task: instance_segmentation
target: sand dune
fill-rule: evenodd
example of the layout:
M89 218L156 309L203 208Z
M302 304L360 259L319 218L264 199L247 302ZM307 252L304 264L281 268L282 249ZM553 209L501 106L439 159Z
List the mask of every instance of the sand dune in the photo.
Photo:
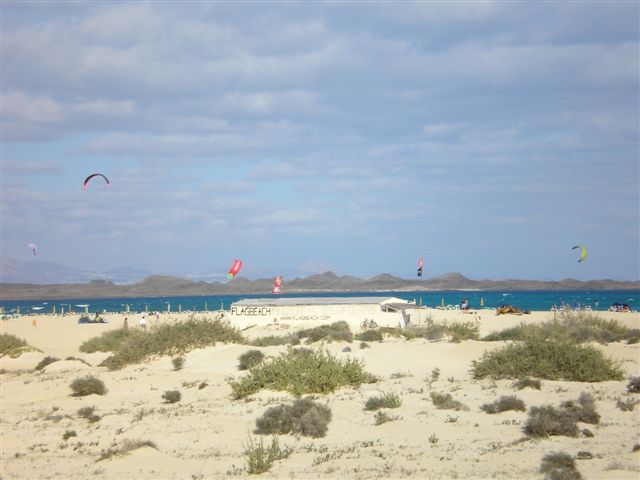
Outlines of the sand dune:
M328 350L340 358L355 357L363 360L366 370L381 378L378 383L363 385L359 389L344 388L317 399L330 407L333 415L326 437L315 439L282 434L279 445L292 449L288 458L275 462L266 478L466 478L541 479L538 471L543 455L552 452L590 452L591 458L577 461L577 467L585 479L640 479L640 452L631 452L640 441L640 406L629 412L616 407L617 399L640 399L626 391L628 381L593 383L542 381L542 390L515 390L510 380L473 380L469 374L470 363L488 349L503 345L499 342L466 341L457 343L391 339L371 344L369 349L359 349L359 342L326 344ZM2 333L15 334L42 351L1 359L2 376L1 407L2 478L107 479L137 478L162 479L246 477L244 449L255 427L255 420L269 407L294 398L285 392L262 391L247 401L232 401L228 381L246 374L238 370L238 356L253 347L238 345L219 345L189 352L182 370L174 371L170 357L164 356L114 372L98 366L108 353L83 354L77 349L83 341L122 325L123 315L112 314L108 324L78 325L78 316L38 316L37 327L32 326L31 317L1 322ZM556 436L540 440L529 439L521 431L528 413L510 411L490 416L479 408L505 394L518 396L529 407L577 399L583 391L592 394L602 421L597 425L578 424L593 432L593 437ZM552 318L550 311L521 316L495 316L491 310L478 311L482 335L524 322L540 322ZM376 427L373 412L363 410L368 397L392 391L402 398L402 406L387 412L400 418ZM640 375L640 345L612 344L596 346L607 355L620 361L627 377ZM71 397L70 382L89 372L103 380L108 390L105 396ZM449 393L469 408L461 411L436 409L430 399L430 391ZM289 333L295 326L258 327L242 332L251 337ZM640 314L601 313L631 328L640 328ZM461 312L432 310L434 320L464 321L476 318ZM45 355L82 359L57 361L38 372L32 370ZM93 406L100 420L93 423L77 414L79 408ZM177 388L183 396L179 403L163 403L163 392ZM287 348L282 346L261 348L267 356L274 356ZM436 367L440 372L439 379L431 384L428 380ZM119 449L137 442L143 446L119 453ZM164 314L159 322L173 321L182 317ZM66 431L77 434L63 440ZM135 315L128 321L135 326Z

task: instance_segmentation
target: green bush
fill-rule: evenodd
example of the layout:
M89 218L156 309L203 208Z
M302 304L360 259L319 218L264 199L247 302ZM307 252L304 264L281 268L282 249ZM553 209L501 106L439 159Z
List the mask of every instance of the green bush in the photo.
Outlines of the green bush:
M179 322L153 325L148 331L130 330L128 335L113 350L114 354L101 364L112 369L118 369L130 364L140 362L153 355L169 355L182 354L194 349L215 345L217 342L230 343L245 343L246 341L238 330L219 320L212 320L208 318L191 318Z
M49 356L47 356L44 358L36 365L35 370L41 370L45 368L48 365L55 362L59 361L60 359L53 357Z
M63 435L63 440L65 440L65 441L72 437L77 437L77 434L75 430L67 430Z
M506 411L526 411L525 405L523 401L512 395L508 396L502 396L497 400L491 403L485 404L479 408L487 413L492 414L498 413Z
M447 393L431 392L430 395L432 402L436 408L441 409L450 409L458 411L461 410L469 410L465 405L458 401L453 399L451 395Z
M23 349L28 347L28 344L23 340L13 335L4 333L0 335L0 356L8 355L11 356L18 352L21 352Z
M249 342L249 345L260 347L274 346L283 345L297 345L301 342L297 334L291 334L284 336L277 336L273 335L269 336L261 337L254 339Z
M525 340L533 338L561 340L579 343L594 341L600 343L607 343L625 340L629 343L636 343L640 338L640 332L635 329L628 329L614 320L606 320L591 312L577 311L561 311L558 319L538 324L524 324L485 336L482 340L487 341Z
M85 353L104 352L111 352L117 350L120 345L126 340L133 336L141 335L144 333L134 330L117 329L105 332L98 337L94 337L82 343L79 348L80 351Z
M582 478L580 474L576 469L574 458L569 453L562 452L546 454L543 458L539 472L545 474L545 480L579 480Z
M163 393L162 397L165 401L167 403L176 403L180 401L181 399L181 393L177 390L168 390Z
M290 433L299 434L316 438L325 436L327 431L328 425L331 419L331 410L326 406L318 403L308 398L296 400L293 404L282 404L278 406L269 408L262 416L256 420L256 424L257 428L255 433L262 434L286 434Z
M633 411L635 407L639 402L640 404L640 400L636 399L630 399L626 400L618 399L616 405L621 411Z
M269 447L265 448L262 437L261 436L259 444L256 444L250 436L249 441L245 448L245 454L247 457L247 470L249 474L260 474L269 471L275 461L285 458L291 453L286 450L282 450L279 445L278 439L274 436Z
M257 350L250 350L240 355L239 360L239 370L249 370L262 363L265 357L265 356L261 351Z
M172 363L174 370L174 371L178 371L182 369L184 365L185 361L185 357L176 357L172 359Z
M557 409L549 405L538 407L535 406L530 408L528 418L523 431L529 436L546 438L553 435L560 435L574 437L578 436L579 430L577 426L577 419L573 414L564 409Z
M518 378L529 376L552 380L562 380L584 382L597 382L611 380L619 380L623 379L623 373L618 363L604 357L601 351L591 345L585 346L566 341L548 340L537 338L532 338L524 341L507 345L499 349L487 352L478 360L473 360L471 370L474 378L479 379L490 377L495 379L508 378Z
M306 338L308 344L320 341L320 340L327 341L345 341L350 343L353 339L353 335L347 322L343 321L339 321L328 325L322 325L314 328L302 330L297 332L298 339Z
M566 401L561 404L561 407L576 418L576 421L592 424L599 424L600 415L596 412L594 400L590 394L582 392L577 401Z
M92 394L104 395L107 391L103 382L99 379L91 375L87 375L87 376L80 378L75 379L70 385L70 387L73 391L73 396L84 396Z
M537 379L533 379L526 377L516 380L513 385L515 389L521 390L525 388L532 388L537 390L541 390L541 381Z
M419 338L423 338L429 340L438 340L443 339L447 335L451 337L451 341L456 343L465 340L473 339L475 340L479 339L479 323L474 321L464 322L451 322L435 323L430 319L425 325L419 326L408 326L407 328L400 330L401 335L408 340Z
M386 393L382 395L374 397L370 397L367 401L365 405L365 410L378 410L382 408L397 408L401 406L402 402L400 398L397 394L393 393Z
M362 341L369 342L383 342L383 334L377 329L370 329L372 330L367 330L356 335L355 334L355 339Z
M389 415L389 414L383 411L377 411L375 417L375 425L378 426L385 423L392 421L398 420L400 418L397 416Z
M249 374L237 380L229 381L232 391L232 399L242 399L263 389L268 389L280 391L287 391L297 396L305 394L327 393L346 385L354 386L373 381L372 376L364 371L362 361L352 359L340 360L326 352L319 351L315 352L307 349L297 350L289 349L286 353L282 353L277 357L266 363L257 366L249 371Z

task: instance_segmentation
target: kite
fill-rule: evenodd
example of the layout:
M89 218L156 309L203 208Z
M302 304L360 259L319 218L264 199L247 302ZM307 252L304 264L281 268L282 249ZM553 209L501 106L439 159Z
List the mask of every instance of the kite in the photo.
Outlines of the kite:
M95 173L90 175L84 180L83 184L83 188L86 189L90 180L93 178L98 176L101 177L105 180L107 188L111 186L110 182L108 178L104 175L99 173Z
M423 263L424 265L423 258L419 258L418 263L418 268L417 275L418 277L422 277Z
M578 261L578 263L585 261L587 257L587 248L581 245L577 245L572 248L572 250L579 249L580 249L580 258Z
M231 279L235 277L238 273L240 270L242 266L242 261L237 259L235 259L228 273L228 278Z
M282 276L278 276L274 278L272 290L272 294L282 294L283 277Z
M29 247L33 253L33 255L36 255L37 253L37 246L33 243L26 243L23 245L23 249L25 247Z

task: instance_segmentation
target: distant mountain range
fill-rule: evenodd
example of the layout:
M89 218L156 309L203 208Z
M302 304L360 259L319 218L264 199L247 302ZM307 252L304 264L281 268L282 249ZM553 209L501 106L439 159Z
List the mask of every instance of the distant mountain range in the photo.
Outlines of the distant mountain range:
M522 290L640 290L640 281L630 282L603 280L580 281L575 279L567 279L558 281L516 280L471 280L458 273L449 273L433 278L422 280L408 280L388 274L381 274L369 279L362 279L351 276L339 276L332 272L326 272L284 282L284 293L324 292L411 291L472 290L497 291ZM171 276L151 275L136 283L123 285L104 279L94 279L87 283L41 285L29 283L0 283L0 300L63 299L86 298L125 298L167 296L199 296L231 294L271 294L273 278L252 280L241 277L237 277L225 283L197 281Z

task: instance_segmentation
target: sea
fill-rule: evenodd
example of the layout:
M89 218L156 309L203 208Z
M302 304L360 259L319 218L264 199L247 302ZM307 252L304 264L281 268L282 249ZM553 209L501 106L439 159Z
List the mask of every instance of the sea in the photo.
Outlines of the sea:
M393 297L411 301L427 307L453 307L460 304L463 299L467 299L471 309L494 309L504 305L513 305L521 310L548 311L555 307L569 306L574 309L590 308L595 311L606 311L613 303L628 304L631 310L636 311L640 310L640 290L621 290L599 291L449 291L357 292L287 293L276 296L288 298L365 297ZM147 311L170 312L182 311L201 312L229 309L232 303L242 299L265 298L273 295L264 294L256 295L239 295L187 296L144 297L140 298L95 298L47 300L0 301L0 306L5 314L34 314L100 312L143 312Z

